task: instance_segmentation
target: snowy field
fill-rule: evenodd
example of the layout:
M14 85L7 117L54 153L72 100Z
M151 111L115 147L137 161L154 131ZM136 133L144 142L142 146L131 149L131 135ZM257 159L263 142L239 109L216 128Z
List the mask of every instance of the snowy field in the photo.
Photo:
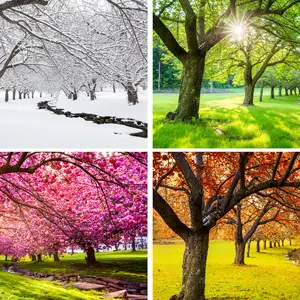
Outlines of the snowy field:
M84 94L79 94L79 99L75 101L68 99L62 94L56 99L46 95L42 98L37 97L38 93L34 99L11 100L11 94L9 102L4 102L4 91L0 91L0 130L1 148L36 149L40 150L45 149L49 151L54 149L69 148L86 149L97 148L101 149L110 148L146 149L147 145L147 139L143 138L130 136L129 133L139 132L138 129L128 127L114 124L100 125L88 122L80 118L76 119L57 115L45 110L37 110L37 102L50 100L56 104L58 108L63 108L74 113L79 112L92 113L103 116L113 116L127 118L133 118L140 121L147 122L147 91L139 92L139 103L135 106L128 106L125 92L118 92L114 94L110 92L101 92L97 93L97 100L91 101Z

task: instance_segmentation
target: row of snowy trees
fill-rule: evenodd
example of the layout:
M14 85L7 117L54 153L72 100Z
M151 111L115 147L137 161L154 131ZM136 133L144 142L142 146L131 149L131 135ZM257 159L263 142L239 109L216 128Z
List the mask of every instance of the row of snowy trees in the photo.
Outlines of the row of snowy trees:
M0 73L1 87L11 89L15 88L37 90L43 90L52 92L62 90L66 93L72 93L76 95L80 89L85 89L91 95L91 99L95 99L95 92L98 83L114 83L124 88L127 92L129 103L137 104L137 87L141 85L146 86L147 62L146 58L147 54L147 14L145 1L129 1L124 5L119 1L114 2L110 1L102 2L73 0L67 2L60 0L49 1L28 1L28 5L19 7L20 3L25 1L7 1L7 3L15 2L15 7L0 4L1 37L0 58Z

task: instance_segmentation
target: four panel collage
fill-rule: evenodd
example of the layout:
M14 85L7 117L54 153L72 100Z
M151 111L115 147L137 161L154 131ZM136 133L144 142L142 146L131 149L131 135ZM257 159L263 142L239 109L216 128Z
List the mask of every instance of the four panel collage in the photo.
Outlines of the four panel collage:
M0 0L0 188L0 300L122 300L300 300L300 85L300 0L64 0Z

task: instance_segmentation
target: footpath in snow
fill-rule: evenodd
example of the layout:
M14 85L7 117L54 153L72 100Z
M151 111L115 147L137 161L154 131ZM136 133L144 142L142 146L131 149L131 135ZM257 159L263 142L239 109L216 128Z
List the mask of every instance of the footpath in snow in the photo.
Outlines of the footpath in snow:
M97 100L91 102L89 98L80 94L78 100L74 101L69 99L61 94L57 99L46 96L42 98L37 97L33 99L11 100L8 102L4 102L4 94L1 90L0 97L0 135L2 148L35 149L45 149L49 150L54 149L69 148L84 149L99 148L103 149L110 148L146 149L147 145L147 139L143 138L130 136L129 133L136 133L136 129L114 124L108 124L100 125L88 122L80 118L69 119L64 116L56 115L48 111L38 109L37 104L42 101L51 101L58 108L62 108L73 113L81 112L96 114L102 116L114 116L122 118L132 118L140 121L147 122L147 92L140 93L139 98L140 103L135 106L128 106L125 92L117 92L116 94L105 92L97 93Z

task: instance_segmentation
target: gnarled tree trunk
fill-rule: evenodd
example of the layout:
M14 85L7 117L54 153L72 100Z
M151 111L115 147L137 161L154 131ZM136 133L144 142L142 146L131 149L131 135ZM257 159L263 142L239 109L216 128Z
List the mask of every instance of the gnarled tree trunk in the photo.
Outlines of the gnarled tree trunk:
M128 100L128 104L135 105L138 103L138 97L136 88L134 87L131 81L130 80L127 84L126 88L127 92Z
M184 68L181 80L180 89L179 99L177 108L174 112L170 112L166 115L168 119L174 119L182 121L190 120L193 118L199 119L200 94L203 76L204 72L205 62L205 55L201 56L194 56L190 55L183 63L183 68Z
M209 240L209 231L204 231L200 233L192 233L189 238L185 242L185 249L183 261L183 267L182 288L181 292L177 295L170 298L173 300L205 300L205 288L206 266L207 257Z

